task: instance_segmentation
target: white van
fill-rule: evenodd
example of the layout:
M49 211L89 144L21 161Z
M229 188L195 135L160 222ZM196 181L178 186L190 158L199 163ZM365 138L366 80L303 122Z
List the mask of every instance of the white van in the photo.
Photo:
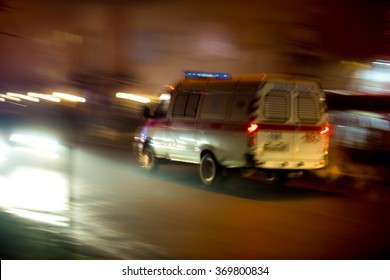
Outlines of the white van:
M142 167L151 171L156 170L161 159L199 164L200 180L207 185L217 184L226 172L223 171L232 168L239 168L243 170L255 170L260 172L267 183L283 183L293 174L299 174L306 170L311 170L326 167L328 160L329 128L325 97L318 80L312 78L275 74L254 74L232 75L224 73L192 72L185 72L185 77L178 82L170 93L171 97L169 101L163 101L154 115L146 114L147 120L139 136L139 162Z

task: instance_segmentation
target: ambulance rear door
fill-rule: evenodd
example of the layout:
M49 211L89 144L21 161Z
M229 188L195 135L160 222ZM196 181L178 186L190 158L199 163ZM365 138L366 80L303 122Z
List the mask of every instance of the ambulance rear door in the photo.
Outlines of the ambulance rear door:
M296 125L294 147L294 161L299 163L297 167L312 169L323 167L326 163L329 137L328 116L326 109L325 96L318 84L313 82L299 81L296 85L293 97L293 118Z
M259 104L251 107L258 108L254 113L256 122L259 127L256 133L255 159L259 167L274 169L314 169L324 166L324 155L327 142L325 137L321 134L327 123L326 110L323 103L323 94L318 84L314 81L303 81L292 78L283 78L281 79L267 81L263 87L259 90L257 101Z

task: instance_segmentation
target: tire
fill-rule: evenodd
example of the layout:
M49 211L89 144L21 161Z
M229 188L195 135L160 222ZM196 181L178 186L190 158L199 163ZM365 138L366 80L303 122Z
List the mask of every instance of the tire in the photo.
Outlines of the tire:
M278 185L282 186L286 184L288 177L286 172L274 171L275 170L264 171L264 182L269 185Z
M212 154L208 153L209 154L206 154L202 157L199 170L200 178L203 184L209 186L214 186L219 184L222 180L222 169L221 167L215 159Z
M139 155L139 159L138 161L141 168L149 172L153 172L157 171L158 167L158 160L155 156L154 151L149 147L145 147L144 149L140 151Z

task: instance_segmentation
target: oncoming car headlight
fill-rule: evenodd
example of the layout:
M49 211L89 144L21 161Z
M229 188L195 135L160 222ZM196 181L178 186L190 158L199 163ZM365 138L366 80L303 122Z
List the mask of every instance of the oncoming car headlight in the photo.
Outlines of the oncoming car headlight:
M48 158L55 159L59 158L59 153L61 146L57 140L45 135L31 134L17 133L13 133L9 138L14 150L20 152L26 153L34 156L38 156Z
M1 138L0 140L0 164L6 161L8 157L8 152L10 148L9 147Z

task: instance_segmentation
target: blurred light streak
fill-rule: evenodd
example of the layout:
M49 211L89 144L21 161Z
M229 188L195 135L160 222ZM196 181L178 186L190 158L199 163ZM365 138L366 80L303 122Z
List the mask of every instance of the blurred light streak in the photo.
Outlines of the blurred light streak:
M57 226L68 227L70 223L69 218L67 218L63 216L47 213L41 213L27 210L19 209L15 209L9 209L5 212L16 215L20 217L32 220L37 221L43 222L55 225Z
M49 101L58 103L61 102L61 99L57 97L51 95L39 93L29 92L27 94L28 96L37 98L42 99Z
M24 147L14 147L14 150L18 152L21 152L36 156L53 159L58 159L59 157L59 155L58 154L46 151L44 151L32 148Z
M381 151L385 152L390 150L389 139L390 121L386 116L386 114L381 114L373 112L358 111L353 110L349 111L331 111L330 115L334 124L334 129L332 137L334 143L342 147L363 149L369 151Z
M52 96L57 97L61 99L62 99L73 102L79 102L83 103L86 102L86 99L82 97L77 96L65 93L55 92L53 92Z
M7 96L15 97L18 98L34 102L39 102L39 99L35 97L28 96L23 94L17 93L7 92Z
M9 147L6 143L2 142L2 140L0 137L0 164L6 161L7 161L8 157L7 159L7 155L9 148Z
M166 100L167 101L171 99L171 95L166 93L164 93L160 95L159 99L162 100Z
M29 210L39 212L60 212L69 210L69 183L66 177L66 175L61 172L53 170L46 170L46 169L20 165L15 167L7 174L0 178L1 179L0 190L0 207L7 209L12 209L16 208Z
M38 135L20 134L12 134L9 139L10 141L15 142L21 144L25 144L32 147L39 149L50 150L56 150L60 148L60 146L56 140L42 136Z
M390 61L381 60L377 60L372 62L374 64L381 65L390 66Z
M133 94L125 93L121 92L117 92L119 93L116 93L116 97L119 98L126 99L142 103L150 103L151 100L148 98Z
M18 102L22 101L21 100L21 98L7 95L3 94L0 94L0 98L1 96L2 98Z

